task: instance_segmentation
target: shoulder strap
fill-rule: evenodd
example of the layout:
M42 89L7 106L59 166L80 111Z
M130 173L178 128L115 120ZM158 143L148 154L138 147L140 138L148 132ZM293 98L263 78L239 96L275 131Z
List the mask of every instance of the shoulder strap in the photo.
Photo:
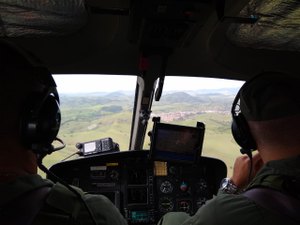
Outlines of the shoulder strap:
M66 186L60 183L55 183L47 199L46 203L50 206L59 210L69 215L70 215L72 220L76 220L81 209L81 202L79 197L75 195L75 193L70 191ZM76 191L79 195L83 195L83 193L80 189L76 189Z
M70 186L72 191L67 187L63 184L59 183L55 183L46 201L46 205L50 207L65 213L68 217L68 224L77 224L78 219L82 220L84 218L79 218L84 214L82 212L86 211L88 216L84 219L86 224L96 224L95 219L93 213L89 208L89 207L85 201L84 198L85 193L80 189L74 186Z
M46 186L48 187L44 187L37 189L25 194L4 206L2 208L0 216L0 224L13 225L29 225L31 224L38 213L43 206L46 198L51 189L51 187Z
M243 193L243 195L250 199L254 201L259 205L274 212L274 213L283 215L298 222L300 222L300 213L299 215L300 207L300 201L293 197L275 190L267 188L253 188Z

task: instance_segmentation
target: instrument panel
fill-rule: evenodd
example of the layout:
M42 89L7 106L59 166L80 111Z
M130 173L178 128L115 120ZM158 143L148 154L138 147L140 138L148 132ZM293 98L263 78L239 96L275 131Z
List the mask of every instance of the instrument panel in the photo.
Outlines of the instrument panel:
M226 176L227 171L226 166L222 161L211 158L201 157L197 163L189 164L170 162L153 161L149 159L149 151L139 151L117 152L81 158L59 163L51 167L49 170L70 184L81 188L85 191L95 194L102 194L108 197L116 206L127 220L129 224L156 224L164 213L175 211L181 211L189 213L191 215L195 214L197 210L217 193L221 179Z

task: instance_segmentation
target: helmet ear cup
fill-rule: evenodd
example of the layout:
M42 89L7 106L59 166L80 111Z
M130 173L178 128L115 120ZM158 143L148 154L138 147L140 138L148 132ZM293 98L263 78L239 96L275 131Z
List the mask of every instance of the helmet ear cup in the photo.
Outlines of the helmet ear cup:
M248 124L245 118L242 113L237 114L239 115L233 115L232 125L231 128L234 139L241 148L245 151L249 151L254 150L257 148L256 143L250 131L250 129Z
M29 97L29 101L27 102L27 106L21 120L21 138L26 147L30 148L36 153L44 153L49 154L52 152L53 148L51 144L55 139L58 133L60 125L61 119L61 115L59 105L59 101L56 97L52 92L48 91L49 92L45 95L34 93Z

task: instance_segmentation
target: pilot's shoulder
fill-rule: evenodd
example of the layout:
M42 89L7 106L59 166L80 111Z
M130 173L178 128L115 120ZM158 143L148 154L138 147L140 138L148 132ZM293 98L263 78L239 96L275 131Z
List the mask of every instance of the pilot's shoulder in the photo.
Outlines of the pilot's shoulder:
M90 220L91 214L97 222L97 224L101 224L105 225L110 224L118 224L122 225L127 223L126 222L123 217L118 210L108 198L102 195L97 195L89 194L83 191L79 188L72 186L71 189L57 182L53 187L46 201L48 205L65 213L71 216L73 220L86 221Z
M225 194L219 194L208 202L198 210L196 214L184 223L184 225L190 225L192 224L203 225L207 224L214 225L220 224L225 225L233 225L242 224L246 225L260 224L259 222L263 220L263 215L260 209L256 205L255 203L251 201L243 195Z
M87 194L87 192L84 196L84 199L87 203L94 217L97 221L102 221L98 223L105 225L103 224L109 225L107 224L125 225L128 223L127 222L119 211L119 210L106 196L97 194Z

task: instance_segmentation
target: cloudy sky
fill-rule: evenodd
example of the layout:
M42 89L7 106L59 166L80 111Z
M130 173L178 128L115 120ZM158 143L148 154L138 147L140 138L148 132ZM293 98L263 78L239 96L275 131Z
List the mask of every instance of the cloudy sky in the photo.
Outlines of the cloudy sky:
M121 76L113 75L115 76L95 75L54 75L54 78L57 84L59 93L76 93L99 92L107 92L125 90L134 90L136 86L136 76ZM233 87L239 87L245 82L239 81L227 80L221 79L205 78L183 77L165 77L164 88L165 91L176 90L188 90L209 89L213 89Z

